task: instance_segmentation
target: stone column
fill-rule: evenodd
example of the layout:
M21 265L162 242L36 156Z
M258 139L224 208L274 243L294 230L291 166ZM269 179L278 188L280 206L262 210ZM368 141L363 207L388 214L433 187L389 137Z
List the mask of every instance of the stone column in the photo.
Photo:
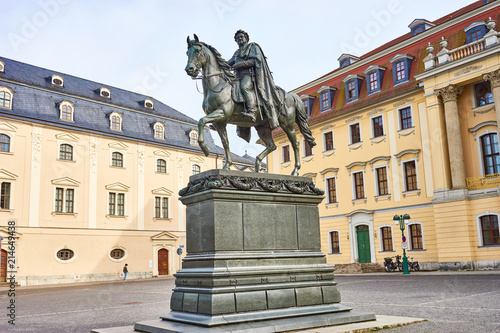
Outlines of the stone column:
M460 124L458 111L457 100L458 95L463 92L464 88L450 84L447 87L436 90L436 94L442 97L444 104L445 117L447 133L448 147L449 156L452 179L452 185L453 189L462 189L466 188L465 171L464 159L460 128Z
M495 107L497 123L497 127L499 127L500 129L500 69L499 69L492 72L484 74L483 77L484 79L489 81L491 84L492 93Z

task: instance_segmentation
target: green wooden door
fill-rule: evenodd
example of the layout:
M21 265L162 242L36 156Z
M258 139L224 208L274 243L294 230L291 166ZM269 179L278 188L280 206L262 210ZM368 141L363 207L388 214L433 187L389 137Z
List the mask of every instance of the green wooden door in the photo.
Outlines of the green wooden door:
M356 227L357 239L358 251L359 263L371 263L370 242L369 234L369 230L368 226L364 225Z

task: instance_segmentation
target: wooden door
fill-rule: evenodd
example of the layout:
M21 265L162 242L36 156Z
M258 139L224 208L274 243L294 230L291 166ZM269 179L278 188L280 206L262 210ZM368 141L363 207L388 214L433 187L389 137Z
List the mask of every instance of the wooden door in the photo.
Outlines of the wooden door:
M158 267L159 275L168 275L168 250L164 249L160 249L158 252Z
M365 225L364 225L356 227L357 238L358 250L359 263L371 263L370 237L369 236L369 227Z
M6 282L7 270L7 251L3 250L1 250L1 267L0 282Z

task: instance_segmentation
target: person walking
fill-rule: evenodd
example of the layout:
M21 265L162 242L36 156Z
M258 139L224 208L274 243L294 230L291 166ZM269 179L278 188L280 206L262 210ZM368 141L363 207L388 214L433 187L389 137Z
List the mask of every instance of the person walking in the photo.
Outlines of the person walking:
M126 280L128 271L128 267L127 269L128 264L124 264L126 265L123 267L124 279L122 280Z

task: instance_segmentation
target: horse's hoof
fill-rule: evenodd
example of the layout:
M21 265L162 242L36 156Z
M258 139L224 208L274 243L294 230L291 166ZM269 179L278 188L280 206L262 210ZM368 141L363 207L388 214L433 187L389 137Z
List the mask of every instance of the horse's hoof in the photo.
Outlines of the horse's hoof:
M208 157L210 150L210 148L204 143L199 143L200 147L204 153L206 157L207 156Z

